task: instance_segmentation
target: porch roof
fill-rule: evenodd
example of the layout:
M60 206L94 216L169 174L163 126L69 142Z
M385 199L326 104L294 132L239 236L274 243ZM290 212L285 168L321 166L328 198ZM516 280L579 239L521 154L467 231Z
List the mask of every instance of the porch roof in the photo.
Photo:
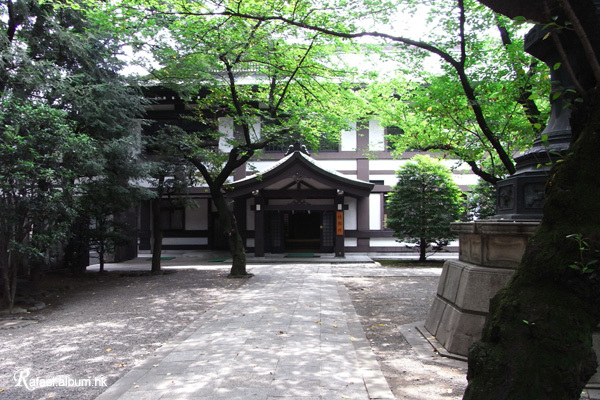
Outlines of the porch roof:
M341 190L346 195L354 197L367 197L375 185L372 183L350 178L338 172L330 170L324 167L311 157L298 150L289 154L273 165L258 173L233 182L224 186L229 196L234 198L252 195L256 191L279 191L291 189L316 191L325 190Z

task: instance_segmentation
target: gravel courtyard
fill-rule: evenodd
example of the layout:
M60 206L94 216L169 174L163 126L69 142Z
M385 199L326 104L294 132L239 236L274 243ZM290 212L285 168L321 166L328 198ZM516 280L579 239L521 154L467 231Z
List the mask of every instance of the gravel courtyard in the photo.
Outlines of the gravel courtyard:
M34 323L18 328L8 328L16 322L0 316L0 339L3 344L0 350L0 399L93 399L133 367L152 354L159 347L214 305L243 289L245 279L226 279L228 269L211 267L207 269L181 269L155 276L137 273L110 272L101 276L91 272L79 279L55 279L50 286L56 289L43 299L48 307L25 315ZM438 362L435 353L428 359L419 358L398 330L399 325L425 320L437 286L438 277L422 276L365 276L356 268L346 270L340 265L338 275L347 288L361 322L396 399L460 399L466 383L464 370ZM48 379L62 379L67 384L47 387ZM29 390L26 383L38 378L36 390Z

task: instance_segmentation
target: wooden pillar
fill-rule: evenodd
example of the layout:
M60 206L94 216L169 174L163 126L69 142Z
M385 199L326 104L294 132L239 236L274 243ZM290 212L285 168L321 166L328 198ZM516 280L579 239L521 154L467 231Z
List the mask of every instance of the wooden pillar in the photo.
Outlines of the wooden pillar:
M370 243L369 232L370 234L369 221L369 216L370 212L369 207L369 197L361 197L357 199L357 230L358 234L357 243L357 250L366 252L369 251Z
M345 257L344 230L344 195L343 191L339 190L338 191L335 202L336 204L336 230L334 246L335 254L336 257Z

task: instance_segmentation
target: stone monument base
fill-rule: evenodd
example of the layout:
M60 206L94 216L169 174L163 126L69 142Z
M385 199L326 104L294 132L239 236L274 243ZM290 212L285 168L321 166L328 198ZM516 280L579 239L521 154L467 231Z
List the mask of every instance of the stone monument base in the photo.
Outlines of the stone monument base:
M450 260L445 263L433 304L425 324L426 328L448 352L464 356L468 354L469 347L480 338L489 308L489 301L511 278L523 255L527 242L539 225L539 221L483 220L470 223L460 223L452 224L452 230L459 234L459 260Z
M425 323L424 327L448 353L466 358L470 346L476 341L480 339L486 317L489 311L489 301L509 281L520 262L529 239L536 231L540 221L528 220L483 220L470 223L460 223L452 224L452 230L459 234L459 260L449 260L445 262L438 286L437 293ZM587 388L600 388L600 370L588 382ZM593 346L600 361L600 331L593 336Z

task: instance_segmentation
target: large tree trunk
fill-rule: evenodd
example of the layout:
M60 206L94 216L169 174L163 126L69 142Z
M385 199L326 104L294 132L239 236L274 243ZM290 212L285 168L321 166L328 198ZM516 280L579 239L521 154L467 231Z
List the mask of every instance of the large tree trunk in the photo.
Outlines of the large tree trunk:
M99 245L98 249L99 265L99 273L103 273L105 270L105 254L106 252L104 243L103 239L101 239Z
M490 311L481 340L470 349L468 377L469 383L464 400L515 399L578 400L586 383L596 370L597 362L592 346L592 334L600 321L600 264L590 264L592 271L584 271L585 265L600 258L600 164L597 160L600 150L600 98L586 98L586 109L578 110L572 121L575 138L569 155L553 169L548 185L544 216L538 231L531 240L521 263L509 285L497 294L491 302ZM576 235L587 243L581 245L570 235Z
M216 193L212 192L212 199L218 211L219 218L223 233L226 237L232 258L232 266L229 277L241 277L252 276L246 272L246 254L242 236L239 231L235 216L228 206L224 196L221 192Z
M425 239L420 239L419 244L419 262L424 262L426 261L427 253L427 249L428 245Z
M14 261L13 252L9 248L9 239L5 237L1 239L0 248L0 297L0 309L8 309L12 311L16 295L18 271L18 263Z

